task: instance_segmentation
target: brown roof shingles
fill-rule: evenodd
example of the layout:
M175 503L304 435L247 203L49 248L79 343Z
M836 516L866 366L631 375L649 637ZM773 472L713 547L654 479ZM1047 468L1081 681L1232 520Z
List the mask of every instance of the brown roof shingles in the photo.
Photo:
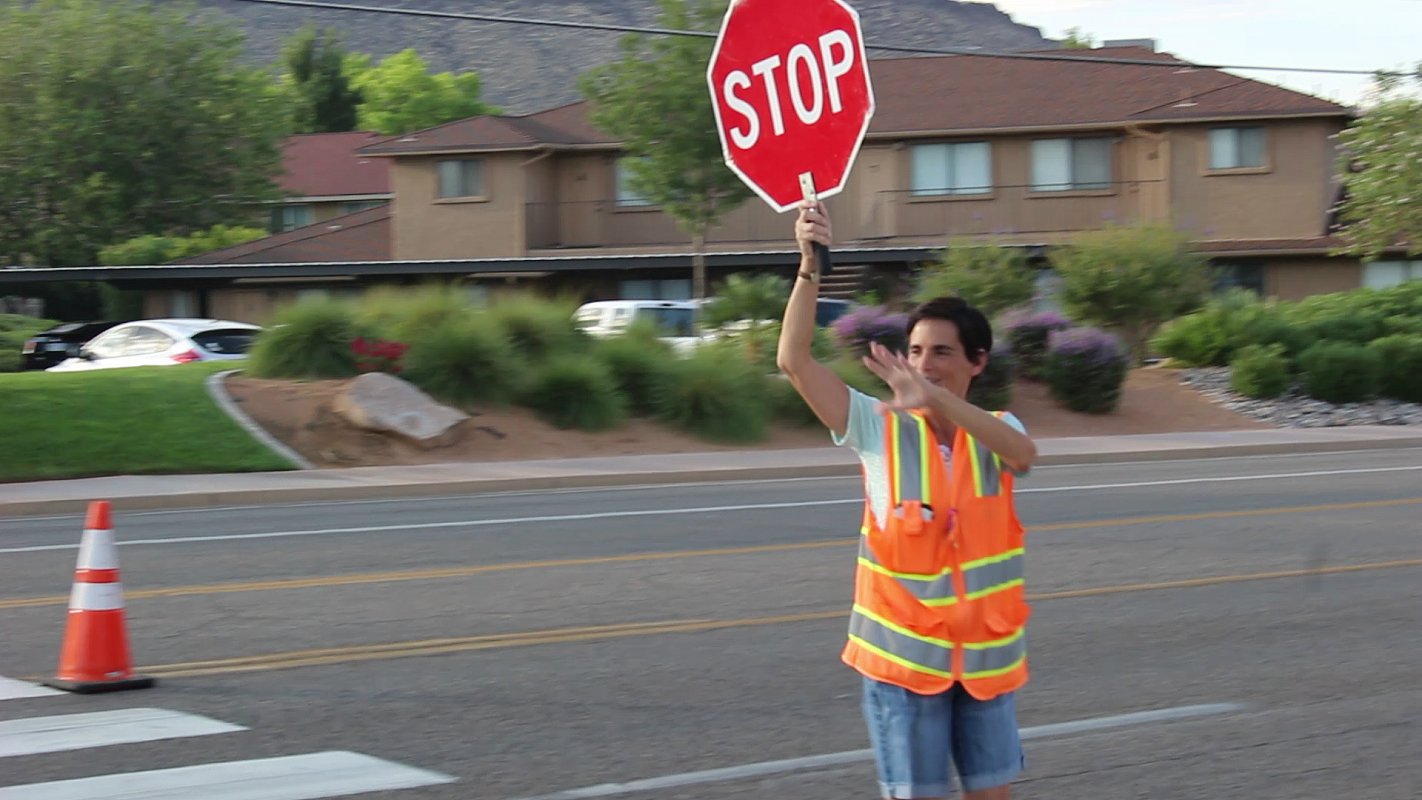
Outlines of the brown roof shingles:
M283 172L277 182L286 197L332 197L366 195L388 195L391 191L388 160L363 156L360 149L386 138L371 132L342 132L338 133L302 134L288 137L283 144Z
M1062 55L1165 62L1166 66L1125 63L1075 62L988 56L947 56L896 58L870 61L877 108L868 135L883 136L1033 128L1104 127L1135 123L1167 123L1209 118L1256 118L1297 115L1348 115L1346 107L1295 91L1180 61L1170 54L1134 47L1058 52ZM479 117L455 122L365 148L368 155L617 144L615 140L595 128L588 118L588 104L579 102L524 117Z
M387 261L392 258L390 221L391 210L389 205L382 205L293 230L181 260L180 264L257 264Z

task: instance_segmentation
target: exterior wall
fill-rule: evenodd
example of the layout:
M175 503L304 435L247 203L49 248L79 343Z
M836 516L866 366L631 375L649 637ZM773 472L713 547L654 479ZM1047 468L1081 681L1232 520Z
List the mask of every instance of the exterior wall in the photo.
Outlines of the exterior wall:
M1264 168L1214 172L1208 170L1210 124L1170 127L1172 213L1178 227L1206 239L1253 239L1318 237L1323 234L1334 185L1335 153L1330 137L1341 128L1334 120L1294 120L1265 124L1266 151Z
M442 199L438 197L437 157L418 156L394 159L390 173L395 200L392 230L392 252L394 260L414 260L513 257L525 255L525 194L528 186L523 162L531 156L526 152L486 154L482 156L484 197L477 199Z
M1278 257L1266 261L1264 279L1266 296L1292 301L1313 295L1352 290L1361 287L1362 267L1357 259L1313 257Z

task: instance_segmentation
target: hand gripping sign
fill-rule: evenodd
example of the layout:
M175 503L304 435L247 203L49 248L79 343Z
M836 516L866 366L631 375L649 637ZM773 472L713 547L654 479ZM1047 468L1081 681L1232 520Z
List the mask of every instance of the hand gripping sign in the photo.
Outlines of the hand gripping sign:
M779 212L792 210L802 198L817 199L842 191L873 114L874 103L858 14L842 0L731 0L706 72L725 162L758 195ZM822 272L830 270L827 250L817 249Z

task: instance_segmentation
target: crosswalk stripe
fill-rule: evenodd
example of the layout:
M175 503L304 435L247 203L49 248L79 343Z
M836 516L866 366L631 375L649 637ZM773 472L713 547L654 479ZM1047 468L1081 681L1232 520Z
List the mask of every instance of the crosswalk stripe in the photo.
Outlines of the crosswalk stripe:
M333 751L302 755L221 763L30 784L0 788L0 800L193 800L309 800L378 791L405 789L455 782L456 778L351 752Z
M53 716L37 717L0 722L0 758L83 749L113 745L208 735L246 730L245 727L185 713L151 708L137 708Z
M0 701L13 699L37 697L62 694L60 691L39 685L0 676Z

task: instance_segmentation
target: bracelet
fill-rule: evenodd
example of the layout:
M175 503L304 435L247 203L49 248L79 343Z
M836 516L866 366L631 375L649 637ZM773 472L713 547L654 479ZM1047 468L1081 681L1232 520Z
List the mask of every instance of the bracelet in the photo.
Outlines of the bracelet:
M811 273L802 270L798 272L798 277L814 283L818 282L817 278L818 278L817 274Z

